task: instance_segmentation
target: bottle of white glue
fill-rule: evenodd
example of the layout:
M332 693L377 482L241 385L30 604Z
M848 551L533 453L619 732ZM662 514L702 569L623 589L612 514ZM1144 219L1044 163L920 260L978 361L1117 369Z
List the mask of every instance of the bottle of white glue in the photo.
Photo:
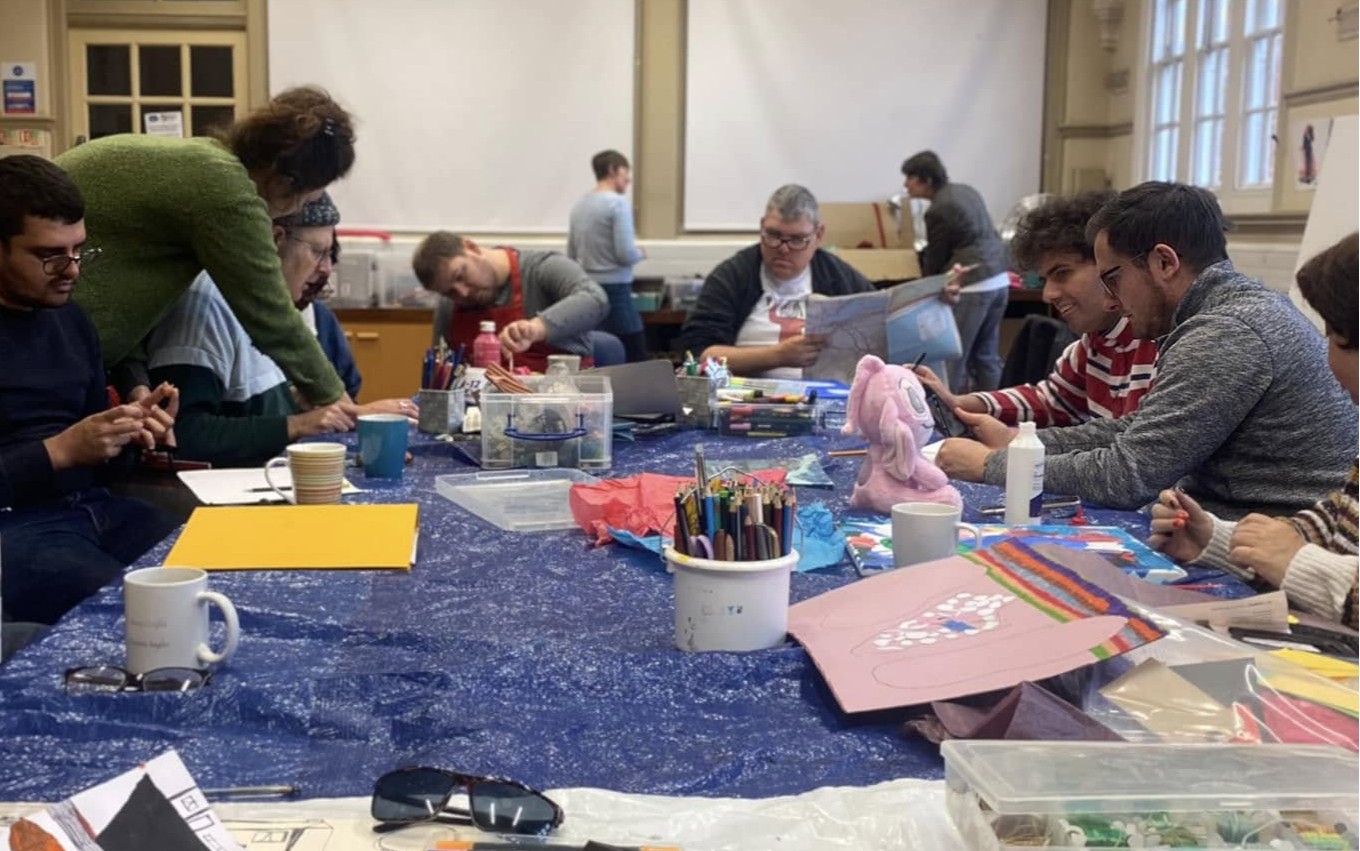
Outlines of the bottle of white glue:
M1043 485L1045 462L1045 446L1039 439L1033 422L1021 422L1019 428L1019 434L1008 445L1005 508L1005 521L1007 525L1032 525L1041 523Z

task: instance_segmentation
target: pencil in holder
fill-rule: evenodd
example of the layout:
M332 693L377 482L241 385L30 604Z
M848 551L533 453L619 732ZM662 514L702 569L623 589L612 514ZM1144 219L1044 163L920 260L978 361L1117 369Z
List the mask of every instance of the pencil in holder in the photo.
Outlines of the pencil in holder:
M424 434L449 434L461 429L464 417L465 401L464 389L460 388L448 390L422 389L418 391L417 400L420 410L417 429Z
M716 392L719 386L726 386L726 381L720 382L708 376L702 375L676 375L679 396L680 408L676 418L677 425L682 428L712 429L716 427L716 418L717 404Z

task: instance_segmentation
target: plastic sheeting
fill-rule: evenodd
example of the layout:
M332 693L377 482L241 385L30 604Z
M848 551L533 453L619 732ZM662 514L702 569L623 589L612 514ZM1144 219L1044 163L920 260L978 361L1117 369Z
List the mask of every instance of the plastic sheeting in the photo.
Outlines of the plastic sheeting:
M544 844L524 839L524 849L579 848L589 840L617 845L678 844L685 851L936 851L965 851L967 846L952 826L946 812L944 782L905 779L864 787L822 788L798 795L761 799L670 797L627 794L591 788L553 789L546 792L565 809L565 822ZM440 840L498 840L467 826L425 825L380 835L373 832L368 797L273 803L215 803L212 808L245 851L276 851L283 846L310 851L424 851ZM0 813L18 816L36 809L36 805L0 803Z
M935 747L900 734L904 712L852 718L841 713L802 648L792 645L752 654L686 654L672 648L672 579L651 567L652 554L619 547L595 548L581 531L513 534L491 527L436 494L432 477L461 469L448 445L419 441L405 479L395 485L355 480L374 502L417 501L421 510L420 559L411 572L219 572L211 585L233 598L241 615L241 648L202 693L183 695L66 696L61 675L70 666L123 660L121 587L106 588L0 670L0 795L15 800L56 800L89 785L111 766L127 766L174 746L204 788L293 782L308 797L367 795L374 777L397 765L423 764L516 778L538 787L590 787L668 795L760 797L797 793L824 786L867 785L895 778L939 778L943 768ZM694 443L721 440L707 433L685 433L619 447L614 475L648 471L678 474L692 468ZM723 440L723 457L774 457L855 445L851 439L830 436L785 441ZM792 577L792 598L799 601L856 579L847 561L837 568ZM860 459L827 463L838 489L814 494L842 513ZM1090 511L1091 521L1144 531L1145 519L1135 514ZM999 488L961 486L970 507L1001 501ZM154 565L170 548L167 540L142 561Z

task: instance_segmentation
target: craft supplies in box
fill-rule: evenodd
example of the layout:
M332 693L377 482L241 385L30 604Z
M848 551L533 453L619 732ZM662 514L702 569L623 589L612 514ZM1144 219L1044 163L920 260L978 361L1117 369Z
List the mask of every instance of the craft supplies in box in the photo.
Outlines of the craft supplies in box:
M1265 745L1140 744L1117 742L1039 742L950 740L942 744L946 775L946 808L969 849L1005 851L1035 847L1128 847L1198 849L1205 851L1233 849L1355 849L1360 766L1355 753L1327 746Z
M816 434L820 427L822 406L815 402L759 401L725 401L718 401L717 416L717 427L720 434L758 438L774 438Z
M578 373L565 380L560 376L524 376L519 379L531 391L527 393L504 392L488 385L480 394L482 425L482 466L486 469L506 469L520 467L561 467L587 469L608 469L612 463L612 440L613 398L609 377Z
M568 529L576 525L569 503L570 488L575 484L596 485L600 480L578 470L554 469L471 473L436 476L436 490L440 495L499 528L514 532L523 532Z

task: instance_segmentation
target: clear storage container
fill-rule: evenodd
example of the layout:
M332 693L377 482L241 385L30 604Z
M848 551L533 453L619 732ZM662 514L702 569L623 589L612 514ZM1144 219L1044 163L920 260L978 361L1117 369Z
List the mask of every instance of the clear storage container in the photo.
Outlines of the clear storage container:
M1261 745L1098 742L1038 742L950 740L942 744L946 775L946 807L969 849L1005 851L1030 848L1113 847L1200 849L1355 849L1360 765L1355 752L1323 745Z
M523 467L560 467L586 469L608 469L612 464L612 440L613 400L609 377L579 373L571 377L579 392L574 394L537 392L549 379L545 376L525 376L520 379L536 392L525 394L502 393L489 385L482 387L480 396L482 423L482 465L484 469L505 469Z
M570 529L576 527L569 505L570 488L575 484L597 484L599 479L578 470L553 469L549 470L522 470L444 475L436 477L436 490L440 495L499 528L514 532L525 532Z

